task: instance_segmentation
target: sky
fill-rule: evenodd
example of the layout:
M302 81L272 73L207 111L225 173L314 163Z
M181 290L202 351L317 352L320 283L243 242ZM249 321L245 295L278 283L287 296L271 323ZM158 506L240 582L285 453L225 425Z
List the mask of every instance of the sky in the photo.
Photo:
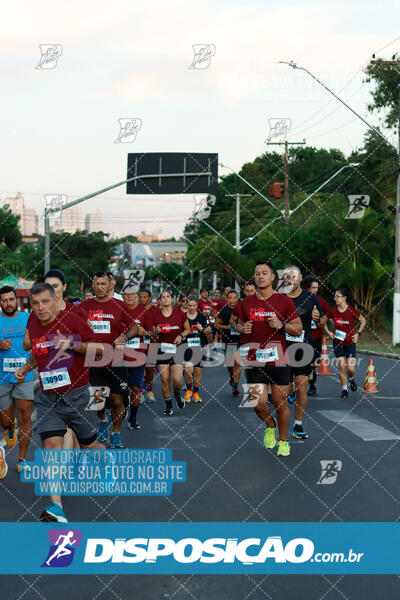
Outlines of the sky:
M0 10L0 70L2 82L0 121L1 141L0 200L22 191L26 205L43 213L44 194L66 194L69 201L125 179L127 152L218 152L220 161L236 171L267 149L265 142L269 132L268 118L291 119L288 141L305 141L311 146L340 149L346 154L361 146L367 126L305 73L278 62L292 60L311 71L375 126L380 124L379 115L372 115L366 110L371 88L363 82L363 70L374 52L385 59L400 51L400 4L387 0L378 3L354 1L339 2L245 1L136 1L44 1L39 4L24 0L14 3L2 3ZM127 196L123 186L79 205L83 214L99 209L103 212L106 231L122 235L161 230L168 236L179 236L195 205L194 196ZM216 50L207 69L189 69L194 57L193 44L212 44ZM54 69L37 68L41 57L40 44L59 44L63 49ZM115 143L120 131L119 118L141 119L135 140L128 143Z

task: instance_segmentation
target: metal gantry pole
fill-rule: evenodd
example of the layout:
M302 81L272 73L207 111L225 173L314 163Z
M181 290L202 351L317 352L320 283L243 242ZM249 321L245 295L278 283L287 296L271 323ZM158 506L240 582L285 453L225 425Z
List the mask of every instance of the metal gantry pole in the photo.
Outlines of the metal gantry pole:
M102 194L106 192L136 180L141 179L177 177L189 177L212 176L212 171L207 171L199 173L190 173L146 174L132 177L92 193L86 195L68 203L62 206L61 210L64 210L82 202ZM53 209L45 207L44 216L45 224L44 255L45 253L44 262L44 275L50 268L50 233L49 216L53 213ZM54 210L59 211L60 207Z

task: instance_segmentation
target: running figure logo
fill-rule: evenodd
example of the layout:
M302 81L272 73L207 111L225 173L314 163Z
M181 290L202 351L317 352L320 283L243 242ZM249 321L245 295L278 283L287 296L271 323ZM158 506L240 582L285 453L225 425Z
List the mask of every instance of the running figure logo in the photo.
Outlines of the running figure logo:
M338 474L342 469L342 461L338 460L321 460L320 463L322 472L317 484L333 484L336 482Z
M59 57L62 56L63 46L59 44L43 44L39 45L41 56L40 60L38 64L35 68L38 69L53 69L57 66Z
M50 546L47 558L41 566L44 567L66 567L71 564L75 553L75 548L80 546L82 538L82 534L80 530L57 529L47 530L50 541Z
M67 195L61 194L46 194L44 195L46 206L46 211L52 210L48 215L50 220L56 220L60 219L62 213L63 207L67 202Z
M133 143L136 139L137 133L142 127L142 120L139 118L122 118L117 120L119 121L120 131L114 143Z
M365 208L369 206L370 201L370 197L367 195L348 195L349 203L349 209L345 219L359 219L364 216Z
M207 69L210 65L212 57L215 56L216 50L216 46L213 44L193 44L192 47L194 52L194 56L191 64L188 68L192 70L195 69Z
M253 408L257 406L258 400L258 396L262 394L263 389L261 384L252 384L250 387L248 383L242 384L243 388L243 394L244 392L243 398L240 404L239 403L239 408ZM251 392L249 391L251 386Z
M273 141L278 142L285 142L289 131L291 127L291 119L287 118L275 118L271 119L268 119L270 130L267 138L266 143Z

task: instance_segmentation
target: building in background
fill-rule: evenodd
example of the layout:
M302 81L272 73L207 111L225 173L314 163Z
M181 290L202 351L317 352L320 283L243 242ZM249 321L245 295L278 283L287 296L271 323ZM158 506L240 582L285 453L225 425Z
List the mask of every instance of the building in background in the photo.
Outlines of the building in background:
M31 236L35 233L37 233L37 222L36 211L31 208L26 208L23 195L19 192L14 198L9 198L5 199L4 204L9 206L12 213L16 216L20 216L19 223L19 228L23 236Z
M187 243L178 241L176 242L163 242L142 243L139 242L130 244L130 253L131 265L135 268L156 267L164 263L169 263L182 264L187 251Z
M82 220L81 215L80 208L76 206L73 206L62 211L59 218L55 219L50 217L50 231L53 232L62 231L73 234L74 233L82 228Z
M148 234L144 231L143 231L138 235L137 236L138 241L142 243L148 243L153 242L160 241L163 239L161 233L163 232L159 229L158 232L153 232L149 234Z
M98 209L93 213L89 213L85 215L84 228L88 233L92 233L100 231L103 231L103 213Z

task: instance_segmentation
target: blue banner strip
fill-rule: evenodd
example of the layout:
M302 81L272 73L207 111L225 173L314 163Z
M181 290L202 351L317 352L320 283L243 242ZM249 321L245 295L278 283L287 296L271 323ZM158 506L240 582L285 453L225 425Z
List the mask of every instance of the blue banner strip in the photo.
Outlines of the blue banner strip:
M2 543L0 547L0 574L258 574L400 574L400 561L398 549L400 545L400 523L220 523L134 523L2 523L0 525Z

